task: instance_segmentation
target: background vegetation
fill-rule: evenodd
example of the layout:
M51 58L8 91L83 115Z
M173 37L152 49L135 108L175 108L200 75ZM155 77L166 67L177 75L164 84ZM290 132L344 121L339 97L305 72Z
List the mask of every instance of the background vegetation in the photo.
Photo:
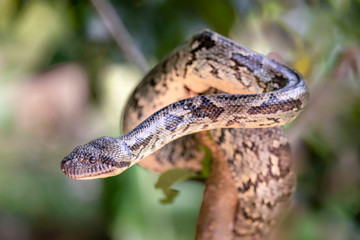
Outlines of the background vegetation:
M53 1L37 0L0 0L0 239L14 240L33 239L178 239L193 239L198 211L201 201L203 186L200 182L185 182L177 185L181 192L173 204L164 206L159 203L162 193L154 188L157 175L135 166L119 176L103 180L75 181L67 178L60 172L60 160L76 146L89 140L104 135L119 136L119 122L121 110L128 96L143 74L137 67L127 61L117 45L104 26L90 2L74 0ZM150 65L154 65L172 49L201 28L210 28L233 39L241 44L264 54L275 52L287 63L297 68L307 78L311 91L311 101L307 110L289 129L298 171L298 186L293 205L277 232L277 239L303 240L308 239L360 239L360 41L360 0L287 0L283 1L241 0L124 0L111 2Z

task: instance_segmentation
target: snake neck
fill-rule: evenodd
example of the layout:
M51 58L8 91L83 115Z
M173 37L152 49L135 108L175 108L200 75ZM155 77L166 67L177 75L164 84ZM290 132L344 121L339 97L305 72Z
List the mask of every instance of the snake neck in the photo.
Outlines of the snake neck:
M218 94L194 97L182 100L172 104L158 111L145 120L131 131L119 139L118 144L123 147L123 150L131 166L137 163L144 158L161 148L168 143L183 136L202 131L210 130L218 128L264 128L281 126L290 122L301 112L307 102L291 98L283 99L272 93L263 93L262 98L257 95L240 95ZM299 94L304 94L300 89ZM258 101L254 100L255 97Z

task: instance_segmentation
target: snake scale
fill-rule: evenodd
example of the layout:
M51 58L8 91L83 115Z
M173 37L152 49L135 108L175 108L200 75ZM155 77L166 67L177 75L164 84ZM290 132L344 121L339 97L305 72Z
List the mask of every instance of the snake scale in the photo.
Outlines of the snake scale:
M130 97L123 116L123 130L126 134L120 137L101 137L75 148L61 163L61 169L68 177L76 179L87 179L102 178L117 175L137 163L147 168L160 172L176 167L188 168L196 172L201 170L200 162L204 154L198 146L197 132L209 130L214 142L220 146L231 171L238 191L239 205L235 220L233 233L234 239L261 239L266 237L280 215L289 206L295 187L295 175L292 168L291 155L287 138L281 126L290 122L297 117L307 104L309 93L303 77L295 70L281 63L247 49L212 31L205 30L198 33L172 52L146 75Z

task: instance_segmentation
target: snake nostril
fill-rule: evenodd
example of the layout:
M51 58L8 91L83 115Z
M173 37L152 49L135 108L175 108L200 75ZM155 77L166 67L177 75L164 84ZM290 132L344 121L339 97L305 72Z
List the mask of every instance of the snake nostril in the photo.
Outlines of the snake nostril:
M61 164L61 169L64 169L64 171L66 167L67 168L71 167L72 163L71 160L64 160Z

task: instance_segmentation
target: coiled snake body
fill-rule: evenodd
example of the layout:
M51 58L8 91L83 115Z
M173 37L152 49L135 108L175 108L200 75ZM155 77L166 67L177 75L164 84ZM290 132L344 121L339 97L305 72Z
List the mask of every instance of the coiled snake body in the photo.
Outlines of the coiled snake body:
M291 68L242 47L228 39L213 32L205 30L197 34L174 51L147 74L130 98L124 114L123 127L126 134L120 137L101 137L77 148L61 161L61 169L68 177L76 179L85 179L102 178L116 175L142 160L140 164L155 171L159 172L175 167L182 167L200 171L203 152L197 146L196 132L210 130L213 140L220 146L232 172L238 190L240 206L235 220L234 239L250 239L263 236L269 232L279 214L288 206L295 188L295 177L292 168L289 145L281 126L292 121L306 105L308 97L308 91L304 80L298 72Z

